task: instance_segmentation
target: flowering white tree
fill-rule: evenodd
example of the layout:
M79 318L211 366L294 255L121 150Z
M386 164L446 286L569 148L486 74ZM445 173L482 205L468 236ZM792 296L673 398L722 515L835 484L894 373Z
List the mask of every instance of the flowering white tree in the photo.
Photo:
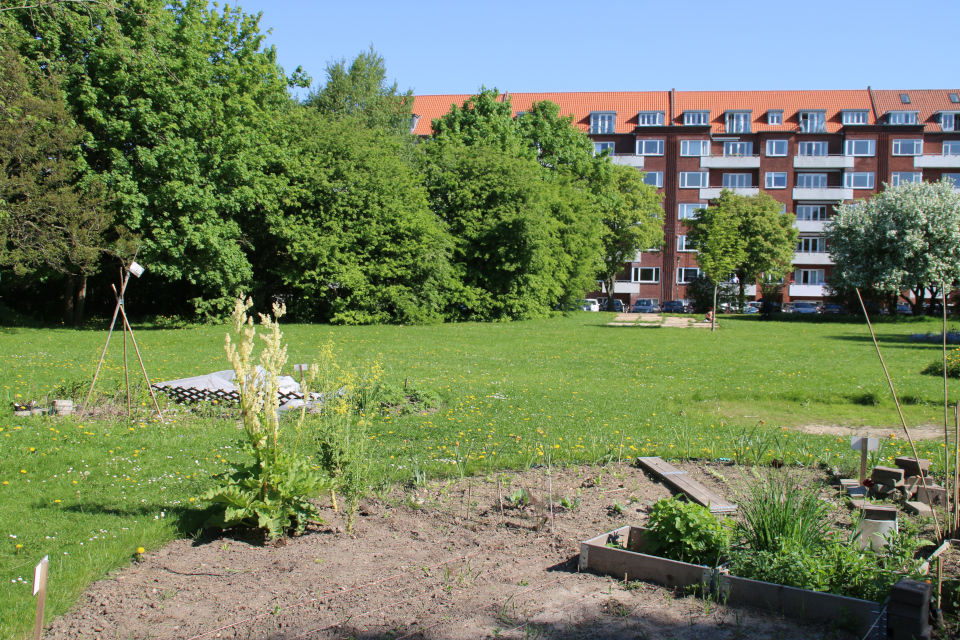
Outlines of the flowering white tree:
M869 288L891 295L909 289L914 295L913 312L921 312L926 291L952 290L960 281L960 191L955 190L951 182L910 182L887 189L868 200L861 200L837 207L837 214L827 226L830 256L836 265L832 279L834 288L848 287Z

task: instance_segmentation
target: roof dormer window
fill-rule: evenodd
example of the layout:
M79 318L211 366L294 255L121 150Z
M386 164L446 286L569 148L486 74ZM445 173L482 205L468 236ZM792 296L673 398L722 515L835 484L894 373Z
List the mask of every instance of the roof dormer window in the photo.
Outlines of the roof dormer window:
M770 125L775 125L775 126L783 124L783 110L771 110L767 112L767 124Z
M751 133L751 111L726 111L726 133Z
M868 124L868 110L842 110L842 123L845 125L864 125Z
M826 133L826 112L822 110L816 111L801 111L799 115L800 131L804 133Z
M615 132L616 112L591 112L590 134L611 134Z
M918 112L912 111L892 111L887 114L887 125L916 125L918 122Z
M642 111L638 113L638 126L662 126L664 123L664 111Z
M710 125L710 111L684 111L684 125L690 126L691 125Z

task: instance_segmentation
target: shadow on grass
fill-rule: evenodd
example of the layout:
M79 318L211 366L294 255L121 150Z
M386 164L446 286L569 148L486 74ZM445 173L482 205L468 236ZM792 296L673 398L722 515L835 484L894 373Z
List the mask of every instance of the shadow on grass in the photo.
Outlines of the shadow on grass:
M193 538L195 543L208 537L207 532L212 531L213 535L208 542L215 539L221 535L221 529L204 529L204 523L217 512L216 506L196 507L180 505L162 505L142 503L134 506L126 507L93 502L85 502L81 505L71 505L57 510L89 515L110 516L121 518L148 518L163 512L165 521L172 522L178 538ZM50 505L37 503L33 508L40 509L51 509Z

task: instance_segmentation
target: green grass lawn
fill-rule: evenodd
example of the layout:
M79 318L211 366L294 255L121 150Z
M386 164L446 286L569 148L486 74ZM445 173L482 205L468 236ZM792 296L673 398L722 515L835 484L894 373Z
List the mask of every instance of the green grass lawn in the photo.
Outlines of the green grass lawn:
M612 314L581 313L568 317L518 323L371 327L285 326L291 364L315 361L321 344L330 340L345 362L380 358L390 380L437 390L445 402L437 413L374 419L371 484L401 482L415 473L432 477L538 464L593 463L634 456L729 458L749 462L777 457L792 463L853 465L854 456L842 439L802 434L788 428L805 424L872 425L899 430L899 421L866 326L852 319L791 317L764 323L753 317L721 317L721 330L607 327ZM33 624L32 568L46 553L51 556L48 617L65 612L91 580L137 557L137 548L155 549L176 536L192 535L206 515L196 498L211 486L211 476L239 460L237 423L212 405L198 411L172 407L166 425L142 415L134 422L14 417L8 402L0 416L0 638L25 636ZM54 329L1 328L0 339L0 391L8 401L42 398L60 385L79 387L91 377L107 332ZM876 329L910 424L942 424L942 379L919 372L940 354L940 346L910 342L910 333L940 332L937 323L924 318L881 322ZM143 325L136 335L153 382L227 369L223 348L224 326L161 329ZM114 336L100 388L114 391L122 380L122 339ZM904 440L886 440L873 462L909 452ZM921 454L939 464L940 442L919 442ZM957 401L957 381L950 381L951 402Z

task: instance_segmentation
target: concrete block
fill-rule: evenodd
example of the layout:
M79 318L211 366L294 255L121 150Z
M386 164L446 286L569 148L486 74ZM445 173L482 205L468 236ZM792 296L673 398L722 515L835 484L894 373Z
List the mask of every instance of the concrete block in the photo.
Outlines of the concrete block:
M890 597L890 602L898 602L919 607L928 606L932 595L932 584L926 582L907 579L902 579L891 588Z
M907 604L891 600L888 604L887 609L888 615L892 615L914 620L918 620L927 621L929 616L929 601L926 601L924 605L920 606L911 604Z
M900 468L876 466L871 474L871 478L874 482L883 484L892 487L898 487L903 485L904 479L904 470Z
M910 476L905 479L903 487L901 488L907 498L912 498L916 493L916 489L921 481L921 476L917 475L915 476Z
M910 457L902 456L895 459L895 465L899 468L904 469L907 475L928 475L930 463L928 459L918 459Z
M925 487L921 484L918 485L916 491L916 501L931 505L946 505L947 499L947 492L945 488L929 481Z
M932 507L924 503L916 501L905 501L904 506L905 510L910 514L925 517L933 517L933 511Z
M846 494L851 489L860 486L859 481L854 479L840 479L840 486L841 494Z
M896 490L894 487L879 483L874 483L869 489L869 495L878 498L886 498Z
M888 638L892 638L898 640L930 640L932 628L926 621L917 621L888 614L887 624Z

